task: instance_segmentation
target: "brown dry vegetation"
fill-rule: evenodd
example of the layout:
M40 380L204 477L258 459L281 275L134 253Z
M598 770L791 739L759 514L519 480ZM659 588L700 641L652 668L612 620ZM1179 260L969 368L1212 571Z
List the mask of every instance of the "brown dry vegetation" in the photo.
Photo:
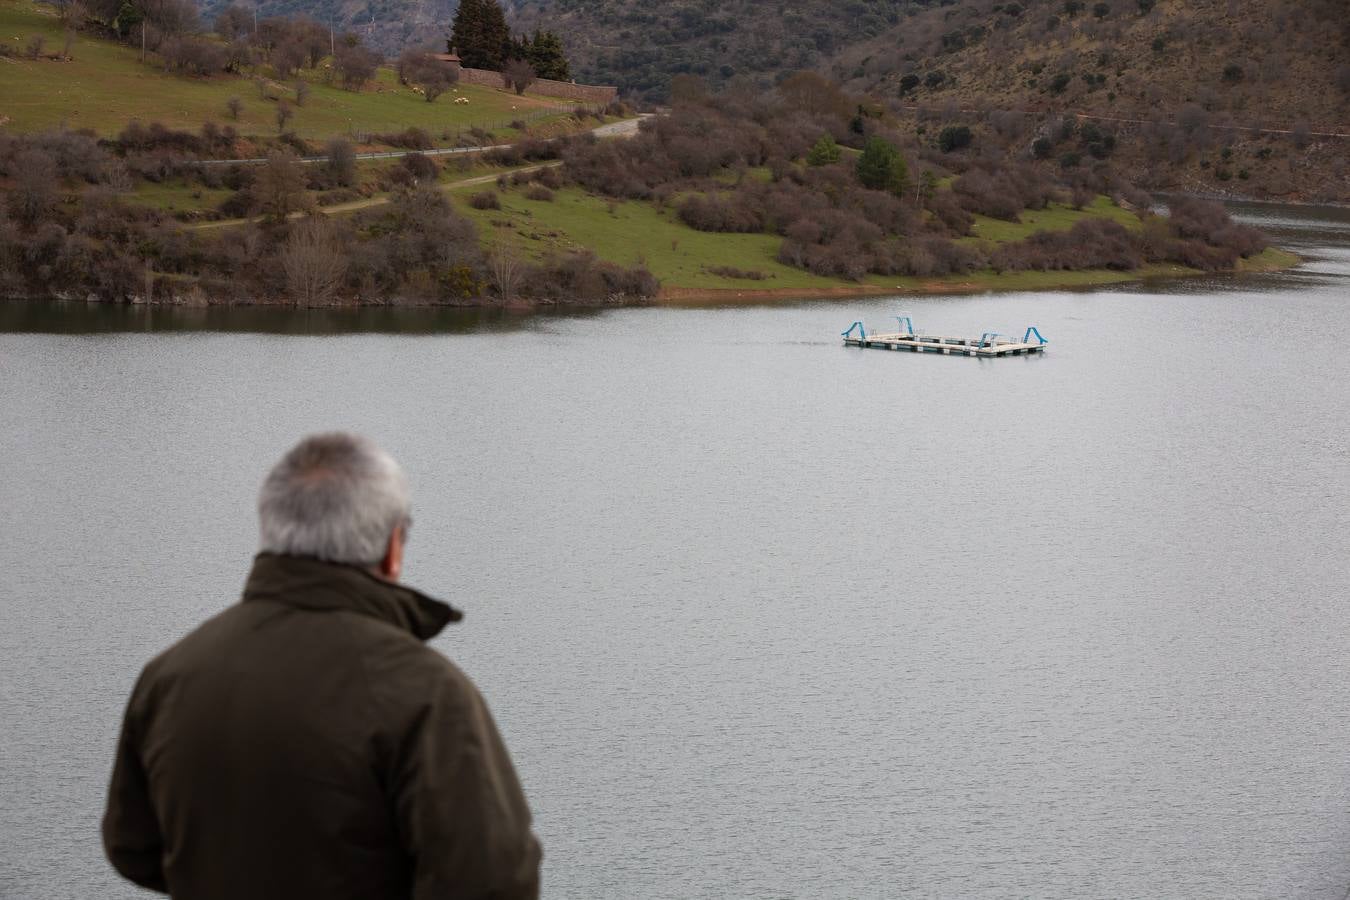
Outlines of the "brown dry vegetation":
M1317 201L1350 201L1350 138L1318 137L1316 131L1350 133L1350 18L1343 0L1311 0L1293 5L1266 0L1112 0L1108 14L1097 18L1090 2L1071 15L1064 0L965 0L948 6L916 10L892 31L849 48L836 59L833 69L849 88L865 91L913 115L1017 128L1027 153L1034 138L1050 135L1062 113L1085 114L1116 138L1114 164L1121 173L1147 187Z

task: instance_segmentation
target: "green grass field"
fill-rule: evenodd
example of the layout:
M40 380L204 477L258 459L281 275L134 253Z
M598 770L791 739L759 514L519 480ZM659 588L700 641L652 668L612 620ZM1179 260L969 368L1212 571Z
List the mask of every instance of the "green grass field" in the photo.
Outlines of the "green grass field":
M551 252L590 248L602 259L626 265L642 262L669 288L695 290L811 292L858 287L857 283L823 277L779 263L776 257L782 238L766 234L730 234L699 232L681 223L672 210L659 211L652 204L640 202L612 202L572 187L556 192L554 201L529 201L518 187L501 193L502 210L477 210L470 207L468 193L456 197L457 208L475 221L489 246L504 242L533 259ZM1097 270L1070 272L981 272L945 277L868 276L863 285L880 290L923 292L947 287L980 290L1019 290L1085 286L1131 281L1141 277L1186 274L1181 266L1163 266L1128 272ZM1101 196L1082 211L1064 207L1024 213L1021 225L978 217L986 229L979 239L997 243L1019 239L1038 230L1064 230L1086 217L1106 217L1130 226L1139 220ZM729 278L709 271L722 266L763 273L763 279Z
M782 238L766 234L724 234L695 231L677 220L673 210L659 211L652 204L641 202L611 202L571 187L556 192L553 202L527 200L520 188L501 193L502 210L474 210L465 196L456 196L457 208L476 222L487 244L506 243L535 259L549 252L591 248L602 259L626 265L642 262L667 286L680 288L827 289L842 283L781 264L775 258ZM769 277L761 280L724 278L707 270L722 266L758 271Z
M1052 231L1069 230L1077 221L1087 218L1105 218L1115 221L1129 229L1141 228L1141 222L1135 214L1118 206L1108 197L1099 195L1093 202L1080 210L1061 204L1051 204L1043 210L1023 210L1020 215L1021 222L1010 222L976 214L971 236L960 240L966 243L976 243L982 241L998 243L1021 240L1039 231Z
M133 119L156 121L173 128L195 130L208 120L233 125L244 135L275 135L275 101L261 99L252 78L226 75L195 79L166 73L155 62L140 63L137 49L80 34L71 50L72 60L0 58L0 124L15 131L33 131L56 127L89 128L101 135L114 135ZM515 134L507 125L516 118L545 125L547 118L560 119L565 111L560 101L475 86L463 86L430 104L407 88L398 85L391 69L380 69L376 80L358 93L323 84L320 71L303 70L311 92L303 107L297 107L288 128L306 139L321 139L335 135L398 131L413 125L438 136L478 126L508 137ZM24 0L0 0L0 41L22 49L32 35L44 35L48 53L58 53L63 45L62 31L51 8ZM225 105L231 96L239 96L245 105L237 123L230 119ZM293 83L271 85L272 94L294 100ZM469 98L468 104L455 104L456 95Z

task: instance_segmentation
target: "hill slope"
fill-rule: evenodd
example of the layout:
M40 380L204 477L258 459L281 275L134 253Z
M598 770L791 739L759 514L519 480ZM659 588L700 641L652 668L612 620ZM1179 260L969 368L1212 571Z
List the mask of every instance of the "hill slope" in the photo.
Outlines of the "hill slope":
M199 79L165 72L155 61L140 63L137 49L83 33L72 46L70 59L7 57L0 66L0 126L19 132L59 127L90 128L102 137L116 134L133 119L161 123L171 128L196 130L209 120L232 125L243 135L276 135L276 106L280 98L294 100L294 79L267 82L268 99L263 99L250 77L224 74ZM431 104L396 79L391 69L382 69L362 91L349 91L324 83L321 72L307 68L301 72L310 92L303 106L293 106L294 117L287 127L303 138L320 139L339 134L358 136L419 127L449 141L459 131L479 126L506 135L513 119L541 125L546 117L562 118L565 105L556 100L529 95L519 96L494 88L464 85ZM33 36L44 36L48 47L61 48L62 30L51 7L27 2L7 2L0 6L0 32L21 45ZM231 96L241 97L242 108L237 120L228 116L227 102Z
M685 72L701 76L716 86L740 75L768 84L778 73L822 67L838 52L856 42L877 36L899 23L905 10L924 5L916 0L847 0L841 3L810 0L786 5L762 0L730 0L715 4L706 0L674 0L661 4L630 0L524 0L508 5L517 27L533 28L538 23L561 34L580 81L618 85L627 93L652 99L665 98L671 77Z
M949 7L919 11L885 34L849 47L834 61L833 72L851 88L928 104L983 102L997 106L1074 111L1142 118L1193 103L1210 113L1244 122L1292 124L1303 119L1317 126L1350 125L1350 16L1343 0L1309 0L1296 4L1259 0L1126 0L1092 4L1070 16L1063 0L964 0ZM909 73L922 79L914 89L902 92L901 79ZM932 72L946 76L930 85Z
M360 34L365 44L387 55L395 55L407 47L432 46L442 48L459 0L257 0L238 4L256 10L258 17L307 15L340 31L350 31ZM230 4L231 0L201 0L203 18L210 21L219 10Z
M1022 153L1037 136L1055 142L1054 155L1063 151L1057 116L1082 116L1117 142L1116 168L1146 187L1316 201L1350 202L1350 138L1328 137L1318 133L1350 135L1350 19L1343 0L1307 0L1296 5L1263 0L1122 0L1081 4L1052 0L964 0L948 7L918 11L894 30L844 50L833 63L833 74L855 91L868 93L901 108L955 120L975 110L993 114L1001 131L1023 134Z

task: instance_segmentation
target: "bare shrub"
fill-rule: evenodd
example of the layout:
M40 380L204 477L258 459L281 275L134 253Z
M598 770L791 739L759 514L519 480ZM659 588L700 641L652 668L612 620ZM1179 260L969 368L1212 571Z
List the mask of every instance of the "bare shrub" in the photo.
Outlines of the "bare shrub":
M27 149L18 153L11 164L6 167L15 183L7 198L7 205L10 215L28 227L33 227L48 216L57 202L58 178L56 162L51 155L41 150Z
M488 259L490 278L500 300L504 303L510 303L515 297L517 289L524 274L524 266L519 257L509 245L503 244L494 249Z
M425 50L411 49L400 55L397 64L397 73L401 83L414 85L427 102L434 102L436 98L452 87L459 79L458 71Z
M335 137L329 140L325 148L326 163L325 170L331 183L344 187L350 187L355 183L356 175L356 155L352 144L343 137Z
M323 215L313 215L293 224L281 255L281 261L285 272L287 289L291 300L302 306L318 306L331 304L342 281L346 268L346 256L342 242L337 238L333 224Z
M1226 209L1219 203L1196 198L1184 197L1172 202L1170 210L1170 224L1175 234L1182 239L1195 239L1214 247L1223 248L1245 257L1261 252L1268 245L1268 241L1258 229L1233 222Z
M600 304L641 301L655 297L659 293L660 283L642 263L626 267L599 260L588 250L557 258L550 258L540 265L527 267L520 284L520 295L542 302Z
M350 46L343 44L336 48L333 64L339 75L343 89L351 91L359 91L374 75L380 63L379 55L359 44Z
M1097 268L1133 270L1143 262L1143 256L1126 229L1118 223L1109 220L1092 218L1080 220L1068 231L1055 232L1041 231L1022 241L1001 246L993 253L991 261L996 269L1075 270Z
M439 170L434 160L419 152L413 152L403 157L401 161L402 167L406 170L414 181L434 181L437 177Z
M279 152L269 153L267 162L259 167L255 176L251 192L260 211L277 223L283 221L292 213L304 207L306 197L305 192L307 180L301 166L292 154Z
M472 194L469 199L469 203L474 209L483 210L501 210L500 198L496 191L485 191Z
M536 72L534 68L528 61L520 59L512 59L506 63L502 70L502 76L506 87L513 90L517 95L521 95L536 81Z
M726 278L752 280L767 280L770 276L759 270L745 270L731 266L719 265L704 268L711 274Z
M377 133L371 136L373 141L395 147L412 150L428 150L434 148L434 142L431 135L423 129L415 127L410 127L401 132L391 133Z

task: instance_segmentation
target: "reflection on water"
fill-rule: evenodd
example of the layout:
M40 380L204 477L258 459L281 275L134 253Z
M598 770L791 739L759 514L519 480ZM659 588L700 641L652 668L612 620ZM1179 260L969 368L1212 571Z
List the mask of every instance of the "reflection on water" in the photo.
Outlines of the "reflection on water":
M35 300L30 302L0 303L0 332L24 332L86 334L118 332L220 331L288 335L334 335L364 333L416 334L459 334L480 331L509 330L527 324L530 319L595 315L599 310L543 308L537 311L492 308L402 307L373 307L326 309L303 309L251 306L225 307L184 307L129 305Z

